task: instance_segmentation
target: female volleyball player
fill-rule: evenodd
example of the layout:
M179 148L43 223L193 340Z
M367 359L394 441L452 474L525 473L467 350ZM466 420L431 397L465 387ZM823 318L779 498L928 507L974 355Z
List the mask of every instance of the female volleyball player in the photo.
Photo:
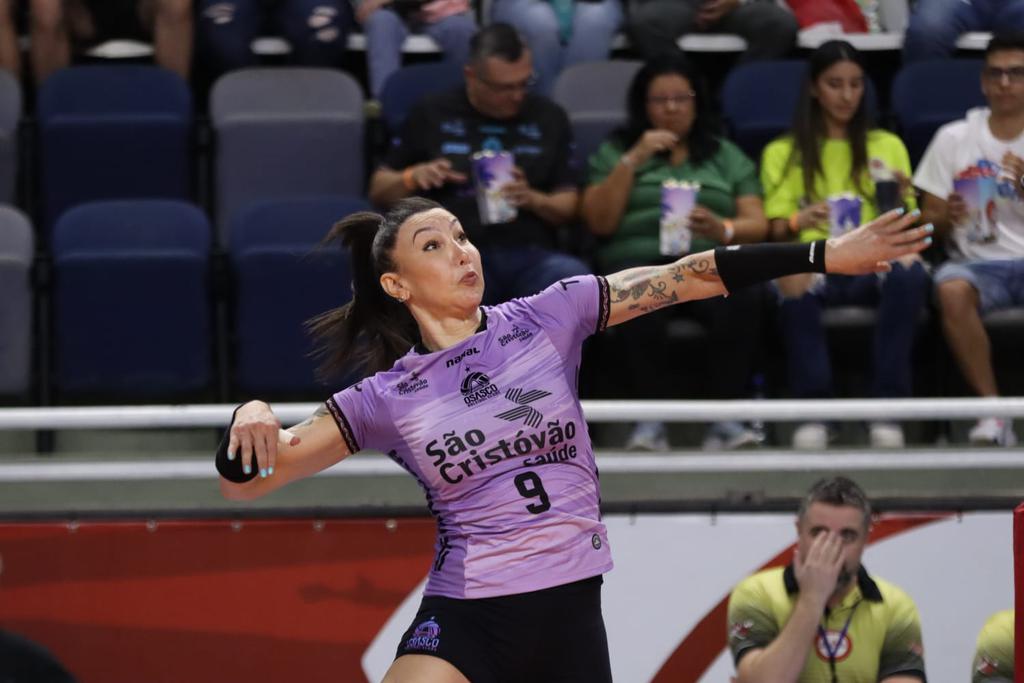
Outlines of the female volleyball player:
M677 302L720 295L755 282L803 271L858 273L887 270L889 261L927 247L931 227L909 228L915 217L895 210L842 237L803 245L773 244L722 248L690 255L670 264L631 269L605 277L583 276L560 281L534 296L491 307L480 306L484 285L479 254L453 215L432 201L409 197L386 214L356 213L339 222L328 235L349 247L354 269L353 301L316 319L313 329L324 342L330 368L346 362L359 343L372 375L330 397L322 408L279 440L279 421L267 404L256 400L239 407L216 460L225 497L248 500L326 468L365 447L386 453L420 482L438 526L436 550L420 611L401 641L384 683L483 683L503 681L608 682L612 679L600 606L601 575L612 567L606 531L600 519L597 469L576 389L582 341L594 332Z

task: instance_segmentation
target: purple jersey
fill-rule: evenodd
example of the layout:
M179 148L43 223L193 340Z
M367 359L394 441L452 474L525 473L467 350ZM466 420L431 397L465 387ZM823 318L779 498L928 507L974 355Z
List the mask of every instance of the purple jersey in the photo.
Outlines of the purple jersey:
M609 310L608 287L603 277L585 276L560 281L534 296L484 308L486 327L449 349L431 353L409 352L393 366L334 395L327 403L352 453L366 447L383 451L409 471L425 490L428 506L438 525L436 556L424 594L463 598L479 598L535 591L601 574L613 567L604 526L600 521L597 467L578 397L578 373L583 339L606 325Z

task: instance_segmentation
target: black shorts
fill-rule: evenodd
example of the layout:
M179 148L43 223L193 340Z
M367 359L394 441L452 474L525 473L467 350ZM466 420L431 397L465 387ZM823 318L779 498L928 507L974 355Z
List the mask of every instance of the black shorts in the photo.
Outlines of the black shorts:
M534 592L490 598L460 599L425 595L416 617L399 644L396 657L408 654L436 656L452 664L473 683L611 683L611 675L606 633L601 612L601 576Z

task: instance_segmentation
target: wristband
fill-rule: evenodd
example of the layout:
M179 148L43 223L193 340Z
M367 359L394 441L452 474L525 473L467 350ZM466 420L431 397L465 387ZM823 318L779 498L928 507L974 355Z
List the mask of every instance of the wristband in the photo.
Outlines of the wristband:
M718 247L714 250L715 258L715 267L724 286L730 292L743 287L771 280L788 275L807 272L825 273L825 251L826 239L814 242L797 244L771 244L767 243L724 247Z
M243 404L235 408L232 415L232 420L224 434L216 452L215 461L216 469L222 477L235 483L244 483L250 481L258 476L257 467L251 467L248 475L243 471L241 453L236 453L232 460L228 459L227 454L230 441L230 434L237 410L241 408Z
M402 181L405 188L410 191L415 191L417 188L416 182L413 174L414 166L409 166L401 173Z
M635 163L631 156L630 156L628 152L621 155L618 161L623 165L629 168L635 168Z
M799 226L798 222L799 216L799 211L794 211L789 218L788 223L790 231L794 232L799 232Z
M735 236L735 230L733 221L730 219L723 219L722 222L724 229L723 244L727 245L732 243Z

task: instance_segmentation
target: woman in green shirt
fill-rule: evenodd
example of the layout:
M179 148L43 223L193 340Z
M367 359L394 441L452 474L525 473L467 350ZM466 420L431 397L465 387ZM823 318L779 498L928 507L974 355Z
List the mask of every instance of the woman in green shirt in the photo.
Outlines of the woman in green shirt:
M859 214L850 219L854 226L900 204L915 209L909 157L899 137L871 126L864 99L865 71L861 55L846 41L827 41L811 54L804 86L798 102L792 131L770 143L763 152L761 170L766 212L773 240L816 241L843 230L842 214L859 204ZM905 397L911 394L911 354L916 326L930 286L930 279L918 255L895 262L892 271L883 275L810 277L796 276L777 281L782 297L780 315L787 355L790 392L797 398L832 397L833 383L825 333L822 324L822 309L827 306L850 305L877 307L878 315L874 339L874 395L880 397ZM801 424L793 434L795 448L822 449L828 445L828 428L821 422ZM870 426L870 440L874 447L903 447L904 439L900 425L877 421Z
M601 238L595 258L601 274L628 268L665 263L677 257L660 253L659 236L662 213L662 188L664 181L684 181L701 186L687 224L692 235L690 253L724 244L763 241L767 230L755 165L732 143L718 136L699 74L680 52L653 58L640 69L631 84L627 99L628 121L606 140L590 160L590 183L582 199L582 215L591 232ZM624 370L623 387L625 398L654 398L666 396L668 378L662 361L668 353L665 327L673 316L682 315L698 319L708 330L712 393L717 398L739 398L745 395L758 345L765 297L763 288L752 287L723 298L688 303L637 319L619 329ZM758 435L739 422L713 424L704 445L710 448L731 448L758 442ZM667 449L664 425L656 421L638 424L629 443L632 448Z

